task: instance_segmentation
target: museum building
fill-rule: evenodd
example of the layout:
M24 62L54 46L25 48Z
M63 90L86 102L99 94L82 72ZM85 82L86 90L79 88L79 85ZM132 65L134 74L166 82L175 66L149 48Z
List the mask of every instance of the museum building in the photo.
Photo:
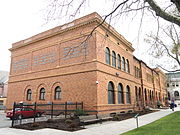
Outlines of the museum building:
M92 110L100 113L123 112L121 111L138 110L147 106L154 107L156 106L158 100L164 104L164 100L167 95L166 85L165 84L166 78L163 72L157 68L153 69L149 67L142 61L133 56L134 49L131 43L129 42L112 27L105 22L102 24L103 20L96 12L88 15L61 26L59 26L26 39L13 44L11 50L11 66L9 80L8 84L7 109L11 109L14 101L18 102L22 101L28 103L38 102L43 103L52 102L56 103L63 102L83 102L85 110Z

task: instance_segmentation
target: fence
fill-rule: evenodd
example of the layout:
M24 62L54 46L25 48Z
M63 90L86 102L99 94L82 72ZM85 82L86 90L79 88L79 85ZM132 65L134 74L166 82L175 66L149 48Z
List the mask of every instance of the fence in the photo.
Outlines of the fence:
M13 105L12 118L12 127L16 124L29 123L33 122L35 123L37 118L39 117L36 117L41 115L41 113L47 118L51 118L52 120L54 116L57 116L61 114L62 114L66 119L67 115L75 114L78 109L80 110L84 110L83 107L83 102L79 103L78 102L72 103L74 102L57 103L50 102L46 104L43 104L35 102L36 103L30 104L21 104L23 103L17 104L15 101ZM31 118L33 118L33 121L32 119L27 122L27 119L26 121L22 121L24 120L28 118L29 120L29 117L23 116L23 113L27 113L26 110L22 110L24 111L21 110L26 108L31 110ZM19 109L22 111L18 113L17 110ZM45 119L37 119L41 121ZM37 115L38 113L39 111L39 115ZM28 113L30 113L29 111Z

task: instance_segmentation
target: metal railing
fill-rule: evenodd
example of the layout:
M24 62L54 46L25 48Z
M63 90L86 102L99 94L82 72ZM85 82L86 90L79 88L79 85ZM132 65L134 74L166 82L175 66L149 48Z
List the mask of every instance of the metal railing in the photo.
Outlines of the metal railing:
M58 103L50 102L46 104L38 103L36 102L32 104L26 104L18 103L18 105L15 101L13 105L12 116L12 122L11 126L13 127L16 124L22 124L22 119L30 119L27 117L18 117L18 114L16 112L17 108L26 108L24 107L32 108L34 112L34 114L30 122L29 123L35 123L37 118L36 114L35 114L37 110L40 111L42 111L44 116L46 116L48 118L53 119L54 116L57 116L62 114L66 119L67 115L75 114L78 109L83 110L83 102L72 102ZM27 121L25 122L28 123Z

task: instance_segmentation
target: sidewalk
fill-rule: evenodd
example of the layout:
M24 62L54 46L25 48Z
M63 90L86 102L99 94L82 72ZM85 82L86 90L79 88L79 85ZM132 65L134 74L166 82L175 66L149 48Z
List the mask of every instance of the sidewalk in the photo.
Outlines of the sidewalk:
M136 120L133 118L122 121L116 122L105 122L102 124L97 124L86 126L87 129L77 131L73 132L63 131L61 130L51 129L45 128L47 129L42 129L33 131L29 131L25 130L8 128L0 128L0 135L118 135L120 134L136 128ZM142 126L150 123L154 121L170 114L174 112L173 111L169 109L165 110L163 110L145 115L139 117L139 126ZM175 111L180 111L180 107L176 107L178 108L175 108Z

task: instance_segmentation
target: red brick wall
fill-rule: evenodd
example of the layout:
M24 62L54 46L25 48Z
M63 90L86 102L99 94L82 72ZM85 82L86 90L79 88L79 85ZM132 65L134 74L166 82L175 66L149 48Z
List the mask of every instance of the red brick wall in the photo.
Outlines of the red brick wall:
M133 57L133 49L131 44L122 36L112 29L107 29L105 24L96 29L90 38L85 38L99 22L93 20L100 17L96 14L92 14L88 16L74 21L73 20L74 26L66 29L60 29L63 27L67 27L67 25L61 26L19 42L15 43L11 49L12 54L11 71L9 81L9 87L7 105L7 109L11 109L13 101L19 102L21 101L30 102L26 100L26 94L28 89L32 90L32 102L36 101L41 102L47 102L51 101L56 102L64 102L68 101L75 102L83 102L86 109L96 110L102 113L109 112L119 112L127 110L137 109L135 93L135 87L142 88L141 84L143 83L143 89L153 90L154 86L153 83L146 82L146 73L152 74L152 70ZM113 50L122 57L129 60L130 66L130 73L128 73L105 63L105 48L107 47L111 50L111 55ZM126 86L130 86L131 104L124 103L119 105L117 101L118 85L120 82L123 86L124 96L124 101L126 101ZM115 104L108 104L108 93L107 86L110 81L112 81L115 87ZM54 90L56 86L60 86L62 90L61 100L54 101ZM143 79L135 78L134 66L141 68L142 66L142 75ZM46 97L45 101L39 101L39 91L43 86L46 90ZM158 86L156 91L161 91ZM79 24L84 21L84 24ZM143 103L144 98L142 100Z
M57 102L64 102L68 101L73 102L81 102L83 101L85 106L88 110L90 108L92 109L96 104L97 100L96 77L96 72L92 71L90 72L86 72L67 75L50 77L32 80L23 81L12 83L9 85L9 89L12 91L8 93L8 97L12 98L8 98L8 102L7 107L11 107L14 101L18 102L22 101L29 102L41 102L46 103L50 101ZM54 91L56 86L60 86L62 91L60 100L54 100ZM45 88L46 92L46 97L44 101L39 100L39 92L41 88ZM32 101L27 101L26 98L26 94L28 89L32 89Z

